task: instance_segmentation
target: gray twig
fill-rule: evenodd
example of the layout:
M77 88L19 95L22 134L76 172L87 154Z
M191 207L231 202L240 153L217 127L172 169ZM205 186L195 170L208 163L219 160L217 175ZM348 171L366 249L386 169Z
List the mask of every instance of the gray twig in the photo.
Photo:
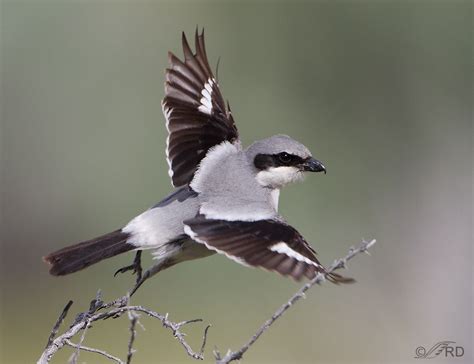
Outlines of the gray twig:
M132 357L135 351L133 347L136 335L136 325L138 320L138 316L136 315L131 314L130 323L130 337L128 345L128 349L127 358L126 364L131 364Z
M59 328L62 323L67 315L68 312L74 301L70 300L66 305L57 320L52 330L47 343L46 348L51 345L52 342L56 336L59 330Z
M36 364L45 364L49 363L53 356L66 345L75 347L78 350L84 350L98 353L104 356L104 352L98 349L88 350L81 345L85 334L82 335L80 343L71 345L71 339L81 331L86 329L94 322L104 320L110 318L116 318L128 313L136 314L143 313L151 317L159 320L165 328L171 330L172 334L183 347L188 355L194 359L200 360L204 359L203 353L205 343L207 336L208 327L204 330L203 344L200 352L194 352L185 339L185 334L181 331L182 327L190 323L201 322L201 319L197 319L180 322L174 322L169 320L167 315L163 315L142 306L132 305L128 305L129 295L117 299L108 303L104 303L99 299L94 300L88 312L78 315L75 321L69 329L61 335L56 337L45 349ZM136 334L133 334L133 339L131 338L129 344L129 352L130 358L126 359L131 361L130 349L133 355L133 342ZM136 324L139 323L138 318L130 329L134 331ZM111 360L115 360L117 363L117 358L107 354ZM57 330L57 322L52 330ZM77 360L77 355L72 357L72 360ZM119 363L127 363L123 361Z
M208 330L210 329L211 325L212 324L207 324L209 325L205 328L203 336L203 339L200 351L199 353L202 355L203 355L205 349L207 338Z
M359 247L350 249L348 254L344 258L336 260L326 271L326 273L318 275L299 289L287 302L278 308L275 312L257 331L246 344L236 351L229 350L223 358L217 349L214 352L216 364L225 364L242 359L244 354L259 338L263 333L269 329L271 325L287 311L292 305L305 296L305 292L315 285L324 281L328 275L338 269L345 268L348 261L358 254L363 253L368 253L368 249L372 247L376 242L375 238L368 242L364 240Z
M128 343L128 347L127 358L126 364L131 364L133 354L135 353L135 349L133 347L136 335L136 326L138 322L139 316L139 315L129 310L128 315L130 322L130 329L129 327L130 334L130 338ZM130 295L128 295L128 300L127 305L129 305Z
M78 359L80 354L80 350L85 339L86 333L90 326L90 322L88 321L84 329L83 330L79 343L76 345L76 349L72 354L69 360L69 364L77 364Z
M65 344L72 347L78 349L76 350L81 350L99 354L104 356L109 359L119 364L125 364L122 360L102 350L88 347L80 345L74 343L69 340L65 340Z

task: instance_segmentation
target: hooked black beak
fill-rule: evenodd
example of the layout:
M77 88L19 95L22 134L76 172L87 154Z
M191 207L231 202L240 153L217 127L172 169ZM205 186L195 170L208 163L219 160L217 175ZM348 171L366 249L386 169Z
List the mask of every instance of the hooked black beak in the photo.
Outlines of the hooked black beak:
M304 171L315 172L324 172L325 175L326 173L326 169L324 165L319 161L313 158L310 158L306 160L303 165L303 169Z

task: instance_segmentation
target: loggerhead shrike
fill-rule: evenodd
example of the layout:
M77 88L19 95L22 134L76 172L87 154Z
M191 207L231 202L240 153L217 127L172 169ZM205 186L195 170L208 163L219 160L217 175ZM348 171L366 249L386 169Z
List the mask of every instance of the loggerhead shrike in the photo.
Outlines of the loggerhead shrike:
M285 135L279 135L257 141L246 148L242 147L230 108L225 102L207 59L203 33L195 32L195 54L191 49L183 32L182 39L184 62L169 52L169 67L166 71L165 94L162 105L168 133L166 153L170 177L175 190L163 200L133 219L123 228L93 239L53 252L43 259L50 264L50 274L58 276L76 272L100 261L131 250L137 251L134 264L116 271L139 270L140 276L132 293L149 277L180 262L208 256L217 252L245 266L260 267L299 280L303 277L312 278L318 273L325 273L325 268L320 264L312 247L278 212L279 190L289 183L302 180L304 172L326 172L325 166L302 144ZM141 276L140 255L142 250L150 250L156 264ZM327 278L336 283L349 283L351 279L332 273Z

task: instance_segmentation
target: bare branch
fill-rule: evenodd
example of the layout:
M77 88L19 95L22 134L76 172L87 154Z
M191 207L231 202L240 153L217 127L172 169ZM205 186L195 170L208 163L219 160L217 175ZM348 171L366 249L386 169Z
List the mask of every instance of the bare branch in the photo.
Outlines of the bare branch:
M83 343L84 342L87 331L90 326L90 322L87 322L87 323L83 331L79 342L76 346L76 349L71 356L69 360L69 364L77 364L78 359L80 354L80 350Z
M205 348L207 340L208 329L209 330L211 326L210 324L205 328L203 336L203 340L200 351L200 354L203 355Z
M358 248L351 248L348 253L344 258L336 260L326 271L324 274L319 273L316 277L302 287L263 324L246 344L242 346L239 350L234 352L229 350L223 358L216 349L214 352L216 364L226 364L236 360L240 360L244 354L259 338L263 333L269 329L271 325L287 311L292 305L305 296L305 292L315 285L322 282L333 272L338 269L345 268L348 261L358 254L363 253L368 253L368 249L372 247L376 242L375 238L369 242L363 241Z
M68 312L74 301L70 300L66 305L57 320L52 330L47 343L46 348L51 345L52 342L56 336L59 330L59 328L62 323L67 315Z
M127 305L129 295L117 299L108 303L103 303L99 295L91 303L89 311L79 314L70 328L64 333L53 340L46 348L37 362L37 364L45 364L49 363L53 356L66 345L70 346L70 340L81 331L89 327L91 323L111 318L116 318L128 313L143 313L151 317L160 320L163 326L171 331L173 335L183 347L188 355L193 358L199 360L203 360L203 350L207 336L208 326L204 332L203 342L200 352L194 352L185 339L185 335L180 329L190 323L201 322L201 319L190 320L177 323L169 320L167 315L163 315L142 306L137 306ZM83 333L80 343L74 346L78 350L83 350L82 341L86 333ZM133 350L133 346L134 336L129 343L129 350ZM139 323L137 319L133 325L133 331L135 331L135 325ZM77 360L77 357L72 356L72 360ZM53 333L57 325L58 324L54 324Z
M135 352L135 349L133 349L133 345L135 340L136 334L136 326L138 321L139 315L129 311L130 327L130 337L128 345L128 349L127 358L126 364L131 364L132 357Z
M114 361L119 364L125 364L122 360L102 350L97 349L84 346L80 345L74 343L69 340L65 340L65 344L72 347L78 349L76 350L81 350L89 352L96 353L102 355L111 360Z

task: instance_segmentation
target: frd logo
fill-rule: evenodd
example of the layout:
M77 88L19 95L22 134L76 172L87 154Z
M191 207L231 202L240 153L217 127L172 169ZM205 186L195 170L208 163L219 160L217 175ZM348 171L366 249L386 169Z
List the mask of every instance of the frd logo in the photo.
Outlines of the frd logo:
M416 348L415 353L416 354L415 359L432 359L437 357L450 358L456 358L464 356L464 348L461 346L456 346L454 341L441 341L432 346L429 350L422 346Z

